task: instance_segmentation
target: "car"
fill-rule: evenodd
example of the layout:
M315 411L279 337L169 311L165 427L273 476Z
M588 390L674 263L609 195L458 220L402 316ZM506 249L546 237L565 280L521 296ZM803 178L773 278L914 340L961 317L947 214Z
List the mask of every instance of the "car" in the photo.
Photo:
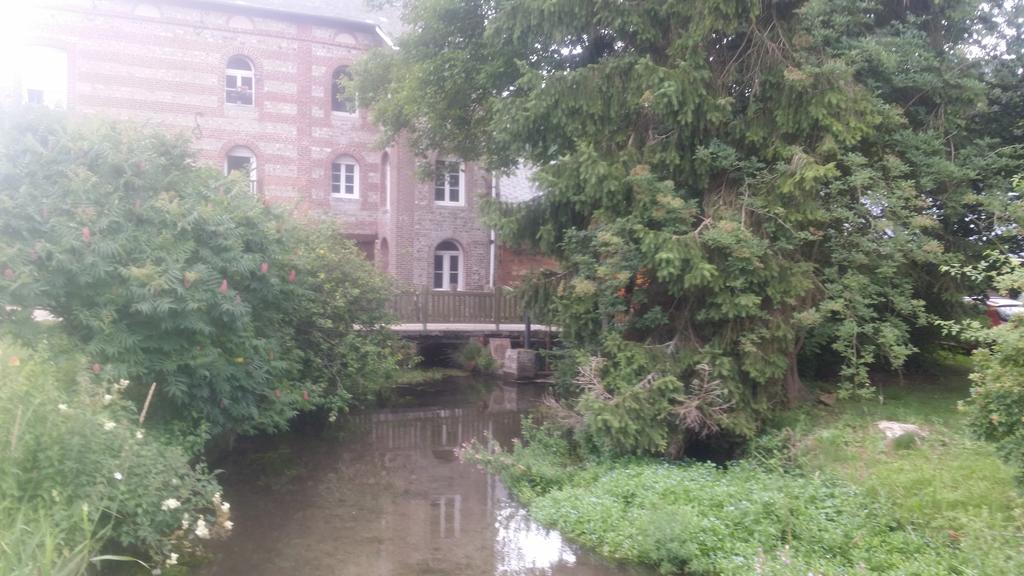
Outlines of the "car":
M1004 297L989 297L983 300L974 298L967 297L963 299L967 302L978 304L981 308L982 312L989 318L992 326L998 326L1008 321L1015 316L1024 313L1024 303L1018 300Z

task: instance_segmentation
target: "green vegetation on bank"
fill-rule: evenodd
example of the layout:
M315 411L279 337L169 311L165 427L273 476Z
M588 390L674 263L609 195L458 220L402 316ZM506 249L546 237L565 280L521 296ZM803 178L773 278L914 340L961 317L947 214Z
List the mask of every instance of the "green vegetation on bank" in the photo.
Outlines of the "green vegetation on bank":
M116 542L121 553L171 567L210 538L226 535L232 529L229 504L221 498L216 479L201 466L193 466L185 452L152 433L140 420L138 411L123 395L128 382L113 382L90 371L88 362L64 339L51 334L31 349L0 338L0 463L0 573L7 575L73 575L83 573L91 559L99 555L107 541Z
M466 455L499 472L538 520L608 557L656 566L665 574L715 574L946 574L1011 575L1024 573L1024 505L1014 485L1012 469L1000 462L989 445L969 438L957 401L968 396L965 371L959 370L937 382L926 379L885 386L883 399L840 401L836 407L803 408L783 414L740 461L723 468L692 462L673 463L654 459L591 459L550 427L529 432L523 444L510 453L491 453L478 449ZM890 419L922 426L929 435L921 442L887 444L874 422Z
M431 382L435 382L454 377L466 376L470 373L462 369L452 368L431 367L433 368L410 368L402 371L391 381L397 386L411 386Z
M0 438L0 573L80 574L93 555L127 555L154 567L170 568L201 551L202 542L230 531L229 509L201 458L209 439L230 439L239 434L286 429L298 413L316 411L331 419L358 402L372 399L397 370L400 349L385 325L390 284L330 223L293 217L285 208L264 205L242 178L196 164L188 140L142 127L33 109L0 114L0 331ZM40 310L58 318L44 324L33 317Z

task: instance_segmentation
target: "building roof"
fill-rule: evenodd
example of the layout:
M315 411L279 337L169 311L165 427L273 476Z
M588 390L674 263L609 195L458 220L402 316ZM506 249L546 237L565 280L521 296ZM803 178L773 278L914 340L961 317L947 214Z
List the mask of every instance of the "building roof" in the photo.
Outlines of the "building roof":
M528 166L521 165L509 174L500 177L498 184L500 199L505 202L516 203L524 202L539 196L542 192L534 181L533 177L534 169Z
M393 5L379 7L369 7L366 0L201 0L205 3L229 7L244 8L300 16L306 16L368 25L378 27L390 38L395 38L402 33L401 9Z

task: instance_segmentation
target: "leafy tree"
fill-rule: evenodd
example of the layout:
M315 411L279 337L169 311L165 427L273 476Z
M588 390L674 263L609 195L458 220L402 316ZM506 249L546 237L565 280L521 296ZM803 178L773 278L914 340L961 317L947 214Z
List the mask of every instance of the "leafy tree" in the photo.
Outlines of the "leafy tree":
M974 368L971 378L973 384L970 398L962 404L968 416L968 426L974 434L995 444L1005 461L1018 468L1019 477L1024 480L1024 323L1020 317L1015 317L997 327L973 328L964 322L966 331L981 345L973 352ZM1024 293L1024 265L1019 256L993 250L986 254L986 259L974 267L955 271L973 278L981 285L995 288L1003 292ZM1014 180L1016 190L1024 194L1024 180ZM1024 219L1018 214L1017 224L1023 223Z
M279 210L262 205L241 180L195 164L188 141L139 128L100 121L71 122L60 116L26 114L3 119L6 128L0 147L0 326L13 335L29 339L36 329L31 312L44 309L60 319L60 328L83 345L95 373L114 380L125 378L133 383L126 394L141 407L153 382L156 390L147 418L167 423L186 437L200 440L218 432L281 429L296 411L322 406L334 411L345 408L353 392L381 383L394 364L388 336L380 331L388 287L349 241L313 222L296 223Z
M1009 175L1019 172L1024 157L1018 131L984 131L1017 96L988 100L991 82L1010 82L1011 74L994 75L1001 54L979 47L995 35L1012 44L1015 6L995 7L975 1L831 0L712 0L697 2L526 0L412 0L404 3L408 30L397 51L377 51L356 72L357 91L391 139L403 137L422 153L441 149L500 171L527 162L545 194L527 206L494 208L496 223L507 241L528 245L561 258L563 272L534 283L533 302L547 302L548 320L562 326L564 340L587 355L615 359L620 341L636 343L658 357L651 372L690 381L702 365L726 388L731 413L725 432L748 437L771 406L802 397L801 362L832 355L837 374L854 389L867 390L873 366L900 368L915 351L914 331L955 307L965 286L939 268L973 261L990 245L1020 233L998 211L1019 210L1019 198L1009 196ZM668 412L652 421L667 425Z

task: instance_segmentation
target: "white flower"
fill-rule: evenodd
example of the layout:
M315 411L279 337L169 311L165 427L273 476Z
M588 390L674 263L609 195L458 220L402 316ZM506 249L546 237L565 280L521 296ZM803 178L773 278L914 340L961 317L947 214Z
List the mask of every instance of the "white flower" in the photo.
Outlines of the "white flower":
M59 411L64 412L68 411L69 409L67 404L62 403L57 406Z
M103 424L103 428L108 431L112 430L116 427L116 423L112 421L108 420L106 420Z
M220 507L221 511L227 513L230 509L230 504L225 501L221 503Z
M197 521L194 531L197 537L201 539L210 539L210 533L204 518L200 517Z
M187 530L190 524L189 516L186 512L186 514L183 514L182 518L181 525L182 530Z
M144 431L140 429L135 431L135 438L140 440L143 439L144 435Z
M178 553L171 553L169 557L165 562L167 566L172 566L177 564L178 557Z
M223 522L223 528L227 531L231 531L233 528L233 522L229 520Z
M118 472L113 473L113 477L114 479L119 481L123 480L123 476L122 473Z
M109 394L105 394L103 397L103 405L107 405L113 400L113 396Z
M115 387L118 391L122 391L127 388L128 384L129 386L129 381L125 379L121 379L114 385Z
M168 511L173 510L178 508L182 505L178 500L173 498L165 499L161 504L161 510Z

